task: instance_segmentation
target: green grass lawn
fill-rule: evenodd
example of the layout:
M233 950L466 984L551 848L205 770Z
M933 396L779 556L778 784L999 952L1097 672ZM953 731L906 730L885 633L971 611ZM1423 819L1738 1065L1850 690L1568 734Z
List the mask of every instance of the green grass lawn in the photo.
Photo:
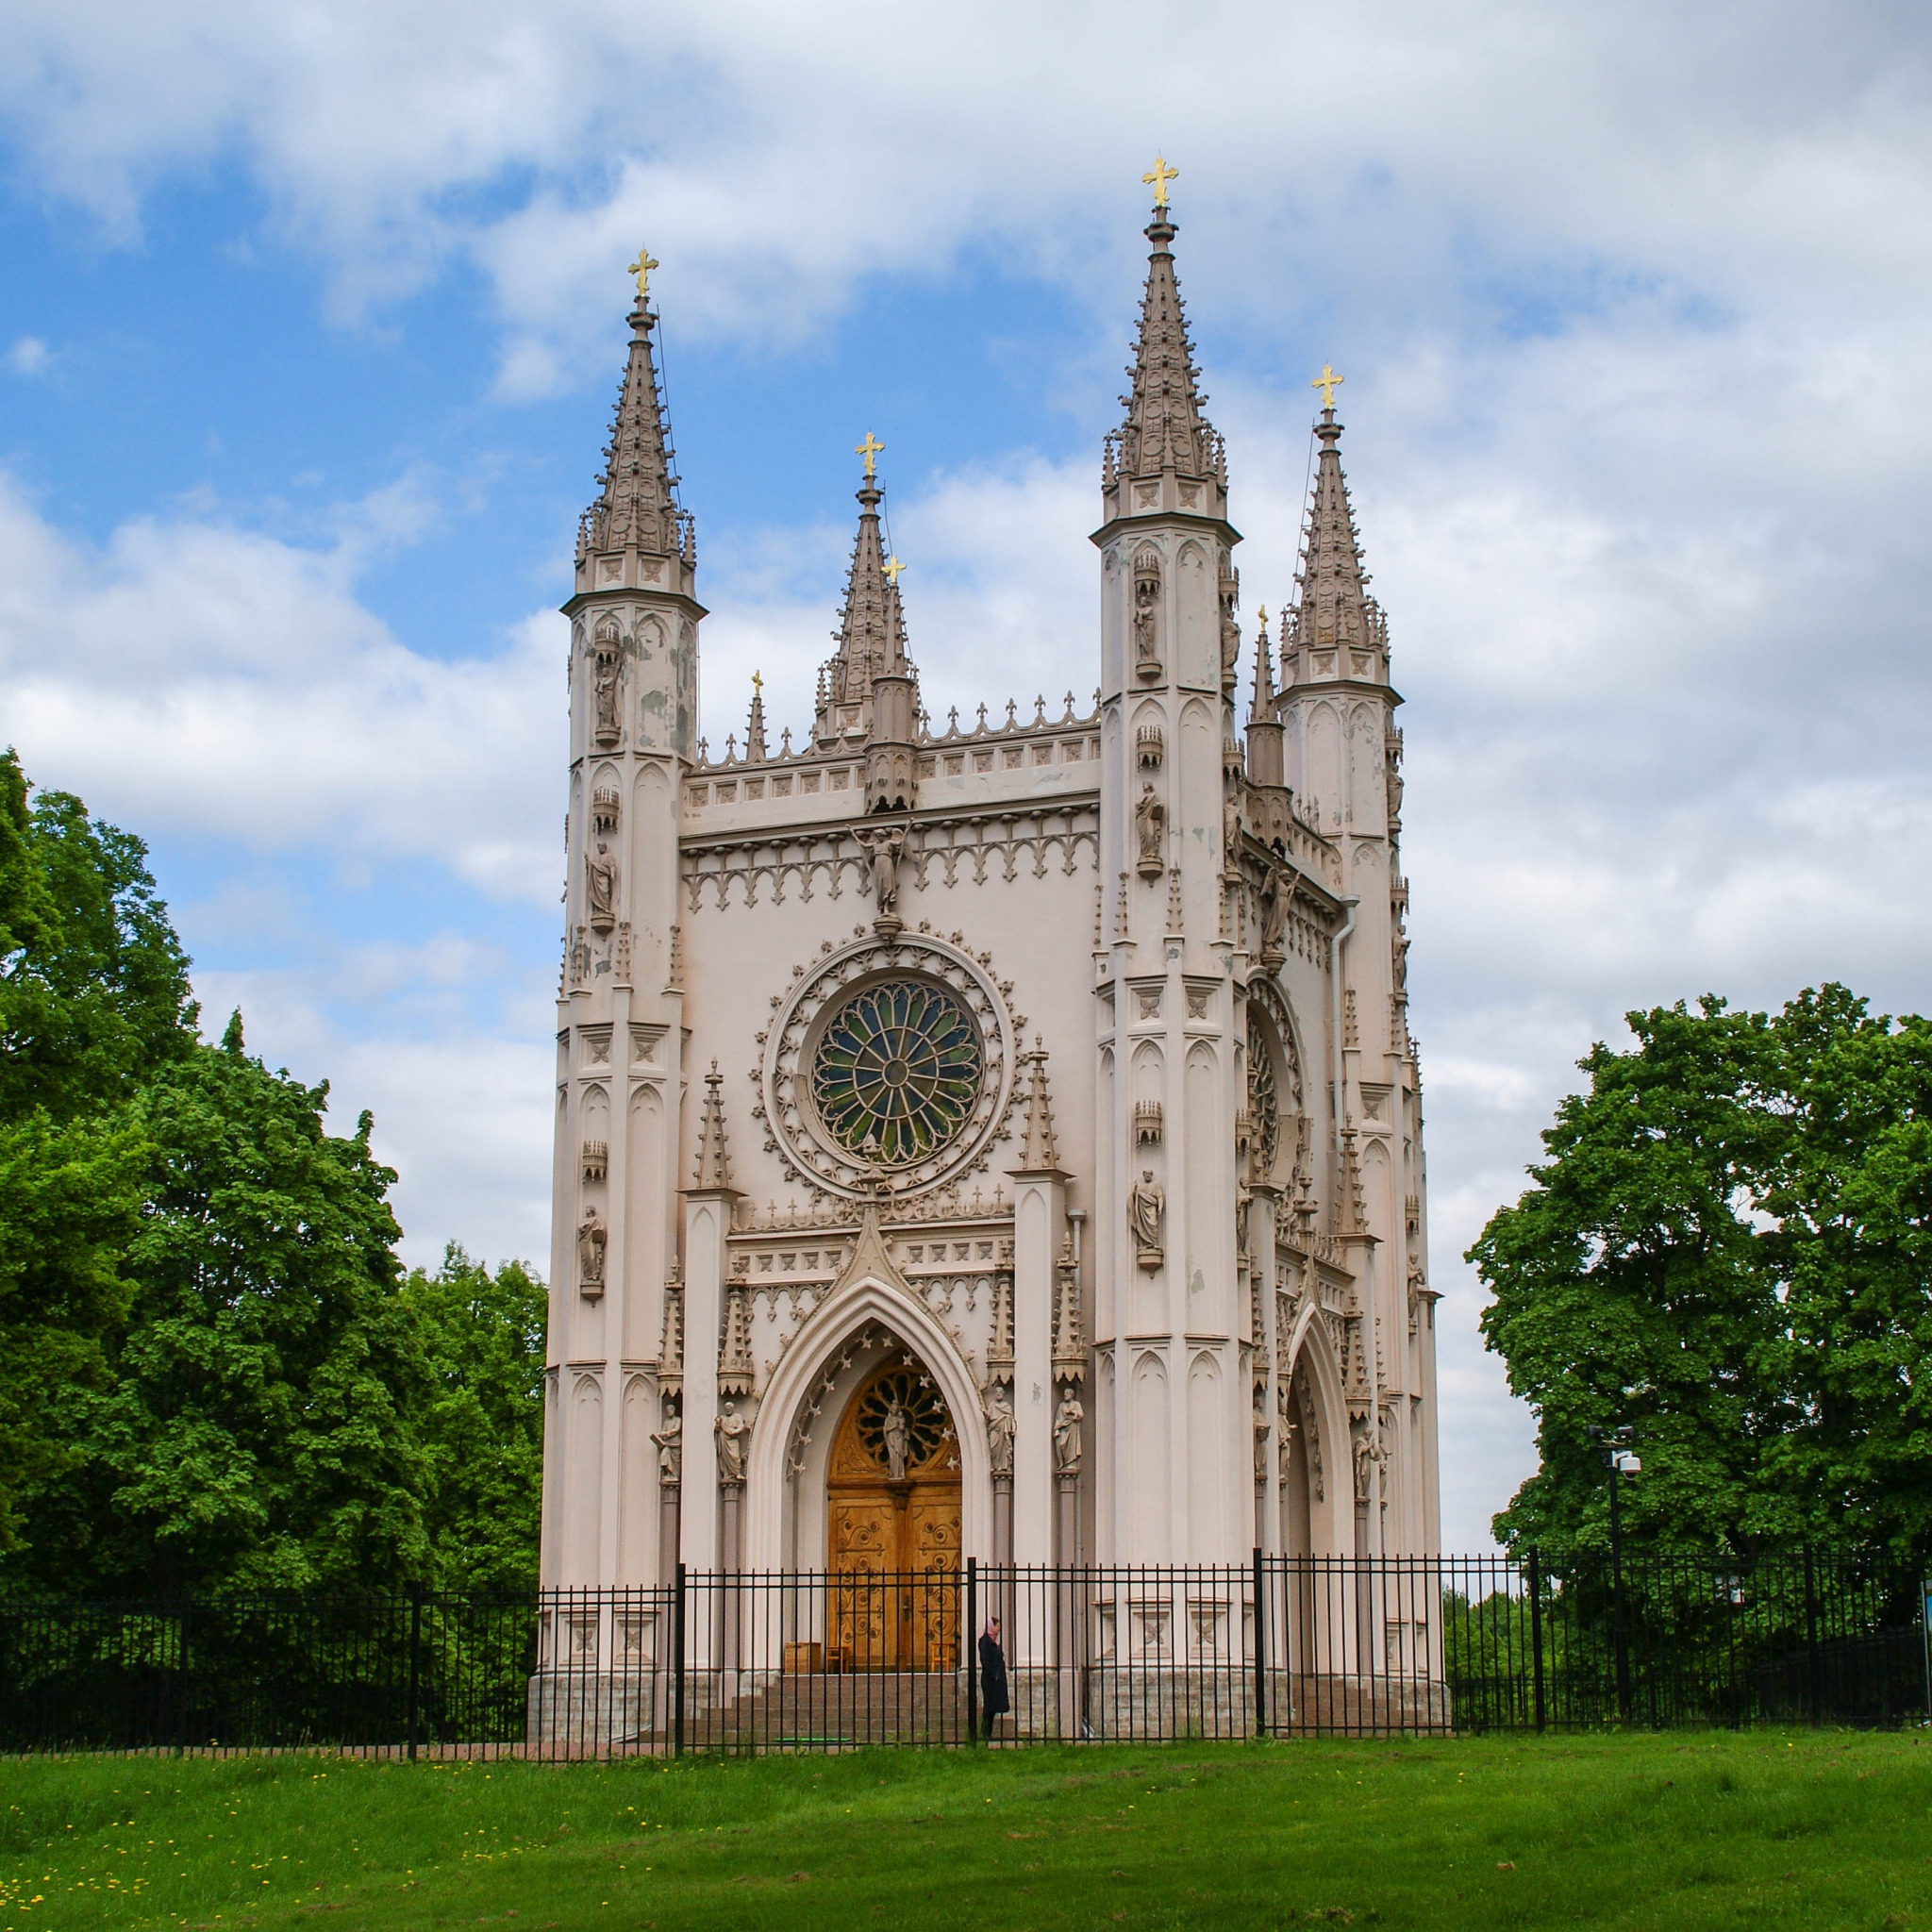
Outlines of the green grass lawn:
M1195 1745L575 1765L368 1763L331 1757L12 1759L0 1764L0 1932L108 1925L413 1927L490 1924L509 1932L584 1927L1082 1927L1205 1925L1924 1927L1932 1932L1932 1738L1829 1733Z

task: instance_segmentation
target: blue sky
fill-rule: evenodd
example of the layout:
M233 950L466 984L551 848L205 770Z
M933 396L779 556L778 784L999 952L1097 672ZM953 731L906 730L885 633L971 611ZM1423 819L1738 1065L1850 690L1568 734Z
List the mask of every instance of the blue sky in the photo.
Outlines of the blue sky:
M704 729L721 744L762 669L775 728L803 722L849 543L858 437L878 432L914 651L932 710L1091 690L1097 443L1112 422L1142 272L1143 172L1158 148L1178 164L1179 263L1214 419L1228 439L1247 609L1290 591L1315 369L1343 369L1344 456L1406 695L1415 1028L1424 1045L1441 1333L1446 1536L1471 1546L1529 1463L1527 1424L1474 1335L1480 1294L1457 1257L1521 1176L1578 1057L1629 1008L1719 990L1757 1005L1838 976L1893 1008L1925 1007L1927 482L1932 480L1927 30L1911 8L1514 7L1090 6L859 8L415 1L269 10L207 0L159 9L16 0L0 22L0 724L34 774L148 837L213 1024L239 1000L257 1048L375 1114L411 1256L541 1254L562 773L561 596L624 351L625 266L641 240L656 253L672 417L704 573Z

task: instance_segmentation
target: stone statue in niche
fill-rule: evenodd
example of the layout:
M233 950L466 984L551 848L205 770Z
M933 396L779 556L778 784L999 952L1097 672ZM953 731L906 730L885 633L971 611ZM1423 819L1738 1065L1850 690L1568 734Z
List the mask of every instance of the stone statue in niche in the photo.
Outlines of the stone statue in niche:
M1158 877L1166 868L1163 849L1166 808L1152 784L1143 784L1142 792L1135 807L1135 822L1138 848L1138 870L1142 876Z
M1383 1458L1383 1451L1374 1427L1365 1420L1356 1427L1352 1448L1355 1499L1359 1504L1365 1504L1371 1497L1374 1468Z
M1009 1396L1004 1384L995 1381L989 1389L985 1401L985 1408L991 1473L994 1476L1011 1476L1016 1419Z
M1138 1265L1146 1270L1157 1270L1163 1265L1162 1227L1164 1213L1164 1191L1156 1183L1152 1170L1143 1170L1140 1179L1130 1187L1127 1199L1129 1227L1136 1244Z
M907 838L904 826L874 831L861 830L856 835L861 846L868 853L870 876L874 899L875 919L895 920L897 916L898 886L898 862Z
M1268 1441L1271 1424L1267 1410L1267 1390L1265 1380L1257 1380L1254 1385L1253 1446L1254 1479L1257 1484L1265 1482L1267 1474Z
M600 745L614 743L619 736L618 707L618 686L621 641L616 621L607 615L599 621L594 633L593 688L595 709L595 737Z
M1084 1409L1070 1385L1060 1399L1054 1419L1053 1437L1056 1469L1063 1476L1078 1475L1082 1465L1081 1424L1084 1415Z
M675 1407L668 1407L661 1430L652 1434L650 1441L658 1447L660 1483L665 1487L677 1487L681 1481L681 1414Z
M1224 803L1224 870L1229 876L1239 876L1242 824L1241 809L1238 798L1230 794Z
M586 855L586 874L591 927L599 932L608 932L614 927L618 878L616 862L604 842L599 841L594 851Z
M893 1481L906 1480L910 1444L910 1424L904 1407L895 1399L890 1403L881 1424L882 1442L887 1454L889 1478Z
M606 1248L608 1238L607 1229L595 1208L588 1206L576 1235L580 1290L587 1294L601 1294L603 1291Z
M1157 623L1160 591L1159 562L1157 554L1145 550L1134 559L1132 627L1136 674L1145 679L1158 678L1161 672L1157 635Z
M720 1482L741 1486L745 1481L747 1439L752 1427L750 1422L737 1413L734 1402L726 1400L715 1424L718 1450L718 1469Z

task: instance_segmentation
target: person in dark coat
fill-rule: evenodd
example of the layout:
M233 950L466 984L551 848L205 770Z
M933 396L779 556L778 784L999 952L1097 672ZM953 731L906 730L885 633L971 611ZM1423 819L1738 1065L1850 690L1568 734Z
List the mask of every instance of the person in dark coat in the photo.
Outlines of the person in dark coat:
M1001 1625L997 1616L990 1616L978 1640L978 1654L981 1681L981 1704L985 1736L991 1738L994 1720L1009 1710L1007 1667L1000 1642Z

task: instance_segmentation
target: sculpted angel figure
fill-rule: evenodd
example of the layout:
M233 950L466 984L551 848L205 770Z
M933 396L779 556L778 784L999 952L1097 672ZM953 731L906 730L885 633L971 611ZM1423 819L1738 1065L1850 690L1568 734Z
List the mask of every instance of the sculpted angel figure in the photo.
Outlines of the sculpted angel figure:
M1271 868L1262 887L1260 896L1261 941L1263 954L1280 951L1288 923L1292 895L1292 887L1284 885L1279 874Z
M1164 1191L1155 1181L1152 1170L1143 1170L1140 1179L1130 1187L1127 1199L1129 1225L1137 1246L1139 1265L1150 1269L1159 1268L1163 1261L1162 1224L1164 1213Z
M903 828L872 832L861 830L857 836L869 856L869 867L877 918L895 917L898 897L897 868L906 835Z

